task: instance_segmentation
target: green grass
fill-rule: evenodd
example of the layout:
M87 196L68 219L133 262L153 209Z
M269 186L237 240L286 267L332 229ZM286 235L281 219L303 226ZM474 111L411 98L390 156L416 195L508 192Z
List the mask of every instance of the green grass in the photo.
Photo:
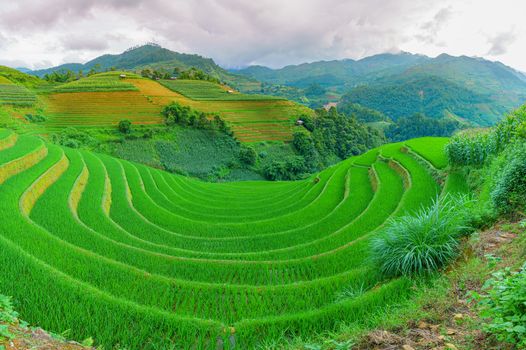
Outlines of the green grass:
M411 282L405 278L386 280L379 274L370 258L370 243L390 218L397 217L429 203L440 189L427 169L413 155L402 152L403 144L388 145L337 164L310 178L294 182L274 182L252 181L225 183L208 183L105 155L47 145L47 154L35 160L26 157L44 144L34 137L19 137L14 144L0 152L0 174L10 162L29 163L14 169L0 188L0 209L6 219L0 230L0 263L3 269L0 279L4 293L14 296L24 319L58 333L70 328L73 339L91 338L108 350L118 345L130 349L161 349L178 348L215 349L218 342L236 342L236 348L252 349L263 341L301 334L307 335L337 328L341 322L360 322L366 316L407 297L411 292ZM357 295L340 298L348 290L361 290ZM9 132L0 131L0 141L10 136ZM190 161L174 157L171 162ZM27 218L21 208L29 213Z
M181 80L165 80L161 81L161 84L174 91L194 100L221 100L236 101L267 100L278 100L283 99L276 97L267 95L243 94L237 92L226 86L223 86L212 82L196 80Z

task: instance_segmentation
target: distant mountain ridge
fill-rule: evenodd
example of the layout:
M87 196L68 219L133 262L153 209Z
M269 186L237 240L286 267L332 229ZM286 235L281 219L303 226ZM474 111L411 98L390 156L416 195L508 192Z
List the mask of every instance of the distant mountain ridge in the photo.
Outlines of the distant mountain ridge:
M402 116L410 116L415 113L424 113L433 118L448 117L460 118L478 125L490 125L497 121L504 113L521 105L526 101L526 74L498 62L490 61L482 58L462 56L457 57L445 54L440 55L434 58L402 52L398 54L381 54L357 60L322 61L284 67L280 69L272 69L260 66L249 67L234 72L266 83L284 85L294 89L307 91L313 84L328 90L326 94L343 95L339 103L357 104L380 111L395 120Z
M416 113L424 113L433 118L449 117L458 118L480 125L489 125L495 122L506 112L524 103L526 99L526 74L498 62L489 61L482 58L462 56L457 57L443 54L434 58L405 52L380 54L357 60L349 59L313 62L287 66L280 69L273 69L262 66L253 66L239 70L227 70L217 65L212 59L193 54L178 53L153 44L148 44L129 49L120 54L109 54L98 57L86 63L70 63L47 69L32 71L28 73L41 77L55 71L88 71L95 68L102 70L113 68L138 72L144 69L154 69L170 73L174 68L185 69L196 67L243 92L277 95L317 108L329 101L338 101L342 103L356 103L383 113L393 120Z

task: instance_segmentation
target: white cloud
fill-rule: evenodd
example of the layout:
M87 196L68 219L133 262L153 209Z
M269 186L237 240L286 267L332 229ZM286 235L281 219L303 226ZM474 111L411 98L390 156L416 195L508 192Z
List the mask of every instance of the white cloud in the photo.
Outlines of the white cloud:
M491 0L262 0L255 1L236 0L34 0L0 1L0 31L8 40L0 43L0 56L23 61L34 66L48 60L59 65L68 57L88 60L105 53L118 53L131 46L153 40L173 50L204 55L229 68L257 63L276 67L295 63L325 59L358 58L380 52L402 50L432 55L440 53L499 56L504 62L526 70L526 63L521 52L524 45L526 25L521 16L526 10L524 1L518 0L500 0L498 4ZM498 33L509 33L510 25L514 26L516 42Z

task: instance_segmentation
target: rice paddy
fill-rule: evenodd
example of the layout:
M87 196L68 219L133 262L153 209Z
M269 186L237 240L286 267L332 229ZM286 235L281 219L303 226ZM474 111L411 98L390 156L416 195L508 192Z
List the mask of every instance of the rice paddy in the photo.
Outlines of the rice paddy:
M36 95L25 87L7 82L0 81L0 105L10 105L18 107L30 107L34 105L36 101Z
M196 80L182 80L167 80L161 81L161 84L174 91L179 93L184 96L194 100L202 100L206 101L215 100L243 101L264 100L282 100L282 98L267 95L247 94L243 94L233 90L227 86L220 85L212 82Z
M424 156L431 165L441 162L440 139L391 144L339 163L305 180L290 182L207 183L103 155L45 144L40 139L0 130L0 210L5 218L0 230L0 263L4 271L0 276L3 292L14 296L24 319L59 333L69 329L74 339L94 338L103 348L153 349L253 349L262 341L297 335L305 336L333 329L341 322L362 322L363 317L409 296L412 282L404 278L385 281L369 260L369 242L388 220L428 204L443 190L420 158ZM345 297L344 291L360 287L362 291L359 295ZM414 152L406 153L408 143Z
M60 85L54 88L54 92L64 93L71 92L101 92L124 91L137 91L137 88L133 85L120 78L121 73L126 77L140 78L137 75L128 73L114 72L108 72L106 73L102 73Z
M217 113L229 124L235 135L241 142L278 141L287 141L292 139L292 132L296 119L302 115L313 113L308 108L301 106L290 101L277 99L260 99L256 97L244 99L221 99L217 98L201 99L193 99L150 80L143 79L139 80L129 80L146 96L155 104L163 106L175 101L207 113ZM181 84L185 81L167 81L162 84ZM199 82L198 84L211 84L217 89L222 89L219 85L207 82ZM205 90L200 96L210 93ZM190 84L196 84L192 80ZM234 97L241 94L233 94Z
M46 112L48 119L46 126L54 128L69 127L107 127L117 125L120 120L124 119L128 119L135 124L162 124L161 110L161 106L149 102L147 98L137 91L119 91L117 92L79 92L57 93L45 97L47 107Z
M120 79L118 73L110 72L97 75L55 87L50 93L42 95L48 120L45 124L48 128L55 129L65 127L108 127L117 125L121 119L130 119L132 123L154 125L163 123L161 112L163 107L174 101L207 113L217 113L229 124L237 139L243 142L278 141L286 141L291 140L295 120L303 114L313 113L307 108L286 100L254 95L244 95L237 93L229 94L226 89L217 84L199 81L165 81L163 85L180 84L185 86L187 96L172 90L155 81L141 78L128 72L126 79ZM218 98L218 94L225 95Z

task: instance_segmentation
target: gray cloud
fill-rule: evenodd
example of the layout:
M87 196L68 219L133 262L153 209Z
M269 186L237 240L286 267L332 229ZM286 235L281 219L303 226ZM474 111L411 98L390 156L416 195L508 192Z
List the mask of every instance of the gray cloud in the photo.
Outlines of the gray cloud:
M422 24L420 28L421 32L415 36L419 40L425 43L430 44L438 44L443 45L443 43L438 43L438 33L451 18L453 14L452 7L441 8L434 16L433 19L429 21Z
M107 37L96 37L74 34L76 35L69 35L61 38L60 41L62 45L65 50L78 51L86 50L89 51L100 51L105 50L109 48L109 41Z
M62 57L73 51L84 57L110 49L115 52L151 39L174 50L198 53L216 59L219 63L230 67L258 63L274 66L313 60L363 56L397 48L411 37L403 33L404 23L412 23L422 14L433 10L426 0L378 0L358 1L336 0L260 0L256 1L234 0L108 0L104 1L90 0L20 0L0 6L0 28L12 35L26 38L37 34L55 40L47 45L63 51ZM122 40L111 40L112 36L119 36Z
M176 51L200 54L212 58L225 67L237 67L253 64L261 64L277 67L289 64L326 59L356 58L388 51L395 52L412 46L429 48L432 54L445 45L444 28L459 17L457 4L466 3L472 0L279 0L76 0L0 0L0 31L7 40L0 39L0 57L7 55L27 60L34 65L45 60L58 64L71 57L86 61L104 53L118 53L131 46L151 41ZM506 36L491 38L491 54L502 52L510 42Z
M514 30L509 31L501 33L495 36L488 38L488 43L490 44L490 48L487 53L488 55L493 56L499 56L503 55L507 53L510 46L517 40L517 36Z

